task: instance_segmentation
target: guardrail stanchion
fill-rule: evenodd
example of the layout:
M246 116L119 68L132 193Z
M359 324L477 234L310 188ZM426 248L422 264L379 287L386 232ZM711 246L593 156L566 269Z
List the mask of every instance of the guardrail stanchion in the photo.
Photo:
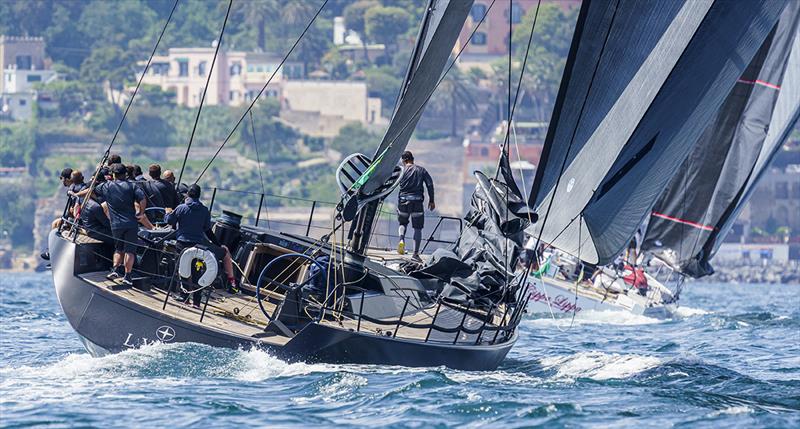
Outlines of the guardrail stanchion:
M306 233L305 235L308 236L310 235L310 230L312 225L313 217L314 214L317 201L315 199L312 203L308 221Z
M452 344L456 344L462 328L463 328L463 324L464 324L469 311L471 308L471 302L469 302L457 330L456 333L455 337Z
M441 306L441 301L439 301L435 311L433 319L431 323L431 325L425 339L425 342L428 342L431 332L433 329L435 325L436 319L439 313Z
M212 193L211 202L210 200L209 209L209 213L211 213L213 211L213 207L215 202L216 192L217 194L217 189L218 188L214 187Z
M365 297L365 290L362 290L361 297L361 299L359 309L358 319L356 332L360 332L360 328L363 310L363 306Z
M398 331L403 318L409 301L410 296L406 296L406 299L395 329L393 336L393 338L397 338L397 333Z
M260 199L259 205L255 222L255 226L257 227L259 223L260 217L264 199L264 195L262 192Z

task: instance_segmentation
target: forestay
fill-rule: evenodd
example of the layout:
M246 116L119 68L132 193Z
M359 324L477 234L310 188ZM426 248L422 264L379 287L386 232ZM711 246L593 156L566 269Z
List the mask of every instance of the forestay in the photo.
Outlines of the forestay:
M744 2L730 2L718 0L649 1L627 0L588 1L582 5L570 53L529 202L538 212L540 221L527 230L535 236L541 234L541 240L591 263L607 264L624 248L688 153L721 105L774 26L786 3L782 0L756 0Z
M406 147L427 101L434 90L472 5L473 0L431 0L422 24L416 47L405 79L402 86L397 106L389 126L373 158L373 164L368 171L361 189L363 194L370 195L388 180Z
M729 229L755 182L785 138L793 109L795 118L800 97L797 91L796 80L800 70L796 51L800 48L798 26L800 19L800 2L792 2L786 7L779 21L731 92L714 120L705 131L696 145L653 209L642 248L657 255L687 275L699 277L713 273L709 260ZM792 50L794 65L787 69L787 63ZM780 96L782 101L780 107L776 107Z

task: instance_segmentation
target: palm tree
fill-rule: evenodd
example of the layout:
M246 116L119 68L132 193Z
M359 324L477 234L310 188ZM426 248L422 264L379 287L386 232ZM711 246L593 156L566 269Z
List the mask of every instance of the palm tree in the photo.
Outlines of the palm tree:
M459 105L476 111L478 107L473 94L473 88L469 79L462 74L458 69L454 68L449 72L436 90L437 96L431 101L437 111L444 111L449 107L450 113L451 125L450 136L455 137L459 135L458 130L458 121ZM446 103L449 106L445 107Z
M234 2L232 10L232 15L248 26L257 28L257 37L256 41L257 45L262 52L266 50L266 24L277 21L276 17L278 8L276 0L250 0L242 2ZM292 2L295 3L303 3L301 2Z

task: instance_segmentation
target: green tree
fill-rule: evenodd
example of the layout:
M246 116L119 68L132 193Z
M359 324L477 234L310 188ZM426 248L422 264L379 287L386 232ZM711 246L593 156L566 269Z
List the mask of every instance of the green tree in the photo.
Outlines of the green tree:
M357 122L353 122L344 126L340 129L338 135L331 141L331 148L339 152L344 156L359 152L369 155L379 143L380 137L376 134L370 131Z
M0 211L3 215L0 218L0 236L7 236L14 247L25 247L30 248L33 243L34 216L35 208L35 191L33 186L34 180L25 180L14 186L4 186L0 187Z
M386 46L388 56L392 58L397 49L397 40L399 36L406 33L410 26L410 14L401 8L393 7L375 7L370 9L366 12L364 17L366 33L370 39Z
M266 37L267 33L266 29L267 25L275 23L277 4L275 0L247 0L249 1L234 2L232 12L232 16L247 27L256 29L256 45L262 52L267 50ZM304 2L295 2L299 4Z
M373 97L377 97L381 99L384 112L391 112L394 108L398 92L401 85L401 79L396 77L389 71L384 68L373 68L365 70L367 84L369 91L369 95Z
M459 72L457 68L453 68L444 78L431 100L431 107L440 112L449 112L450 120L450 137L456 137L464 133L459 133L459 117L466 116L466 110L470 110L474 112L478 108L474 93L475 89L468 78ZM458 113L461 107L462 112Z

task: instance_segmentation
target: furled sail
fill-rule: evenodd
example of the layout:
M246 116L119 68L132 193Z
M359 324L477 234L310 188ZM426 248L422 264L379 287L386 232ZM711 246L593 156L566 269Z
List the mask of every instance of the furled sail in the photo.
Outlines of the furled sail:
M642 248L657 255L684 273L693 277L700 277L713 273L709 260L731 226L750 189L784 140L790 125L792 106L796 116L800 99L796 82L800 69L797 56L800 49L800 34L797 29L800 18L800 2L791 2L784 11L774 29L731 92L714 120L705 131L696 145L653 209ZM787 68L791 52L794 64ZM780 96L783 103L777 105Z
M399 100L390 124L373 159L373 163L362 179L361 192L370 195L387 181L406 147L427 101L434 90L472 5L473 0L431 0L428 7L406 77L401 88Z
M540 163L528 203L537 209L540 221L527 229L534 236L541 234L542 241L591 263L602 264L610 262L627 244L685 158L773 28L786 4L786 0L756 0L741 2L718 0L669 0L644 2L636 0L600 0L583 3Z

